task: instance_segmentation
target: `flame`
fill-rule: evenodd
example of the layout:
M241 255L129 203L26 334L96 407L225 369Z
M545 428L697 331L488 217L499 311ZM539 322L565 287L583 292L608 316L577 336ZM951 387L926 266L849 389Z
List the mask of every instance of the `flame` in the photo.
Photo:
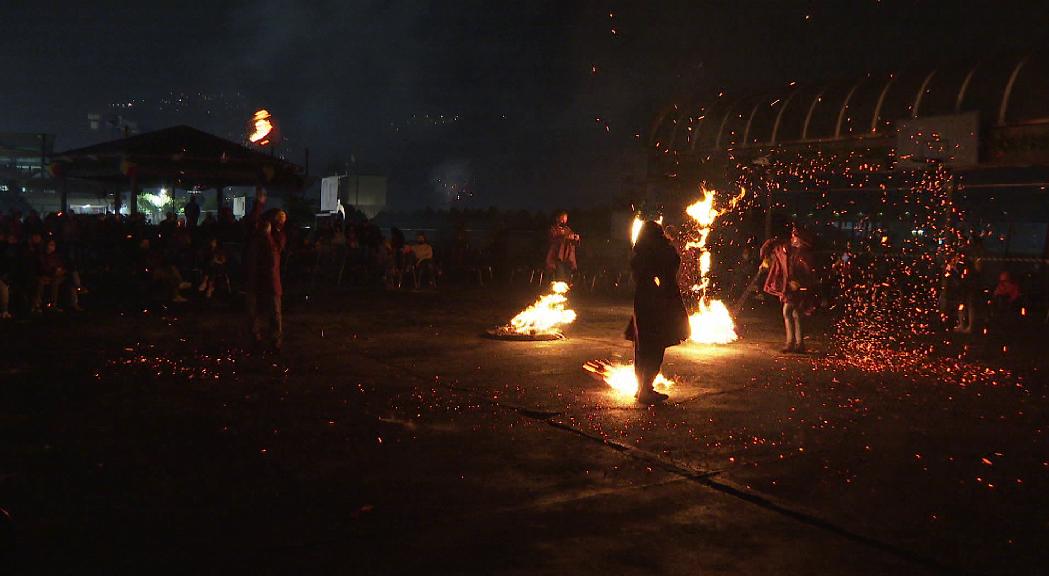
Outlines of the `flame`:
M700 200L690 205L686 209L686 214L696 220L701 228L701 232L704 230L709 233L709 228L720 213L713 208L716 192L703 187L704 197ZM706 235L702 235L700 244L705 244Z
M714 299L709 301L699 300L699 311L688 317L691 330L690 340L697 343L708 344L724 344L735 341L738 337L734 328L734 322L727 308L722 301Z
M273 125L271 121L272 115L265 109L260 109L254 113L253 120L254 131L249 136L249 142L265 145L269 143L268 137L271 133L273 129Z
M612 364L601 361L590 361L584 364L583 368L605 382L617 393L624 396L632 397L636 395L639 384L632 364ZM672 387L674 382L668 379L660 372L654 381L653 387L665 389Z
M567 301L566 295L569 290L568 284L564 282L552 282L551 287L551 293L540 296L536 302L515 316L510 322L510 326L514 332L521 334L554 333L559 333L562 326L572 323L576 317L575 311L565 308Z
M699 250L700 282L690 287L692 292L699 294L698 311L689 317L691 332L690 339L694 342L708 344L721 344L738 340L734 327L734 322L728 309L721 301L707 298L707 291L711 283L709 275L712 265L712 256L706 246L707 239L718 216L734 208L746 193L746 189L741 186L739 193L730 199L726 208L718 210L715 205L716 191L702 185L701 189L703 197L686 208L685 213L694 220L698 227L698 238L686 242L684 250ZM631 243L635 244L645 221L637 214L631 225ZM662 224L663 220L662 215L656 222ZM635 391L637 386L636 381L632 385ZM618 375L619 380L627 377ZM609 384L616 387L607 377Z
M635 216L631 227L630 236L632 245L636 244L637 239L639 235L644 222L639 216Z
M632 223L630 234L632 245L636 244L639 235L645 221L646 220L641 219L640 215L636 215ZM661 216L655 220L658 224L662 225L663 221L663 217Z
M699 250L700 282L691 287L692 291L699 294L698 311L689 316L689 322L691 330L690 340L697 343L710 344L724 344L738 339L730 312L721 300L707 298L707 291L711 283L709 276L712 264L712 256L706 246L707 239L714 223L718 216L731 209L742 199L746 192L745 188L740 187L740 192L729 201L727 209L719 210L715 207L716 191L702 186L703 198L687 207L685 212L698 224L698 240L688 241L685 246L685 250Z

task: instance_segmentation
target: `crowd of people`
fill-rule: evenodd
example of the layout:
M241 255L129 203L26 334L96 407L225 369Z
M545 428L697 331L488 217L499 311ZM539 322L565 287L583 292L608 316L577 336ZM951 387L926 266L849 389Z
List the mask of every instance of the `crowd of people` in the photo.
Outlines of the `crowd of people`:
M396 226L390 227L388 236L374 221L359 215L352 218L336 218L321 222L304 241L314 253L317 266L337 271L341 280L344 275L352 284L378 286L389 289L408 288L436 288L440 279L449 271L454 273L469 268L479 266L482 258L479 251L472 249L467 239L458 237L441 259L444 266L438 264L437 251L424 231L417 231L410 236Z
M149 225L141 215L93 215L52 213L43 218L37 212L0 214L0 319L82 309L81 295L98 290L91 302L110 300L137 306L144 301L180 303L193 299L208 301L243 293L256 341L279 347L281 328L281 271L287 250L300 260L294 276L301 279L305 270L315 274L323 260L336 265L340 281L386 288L435 288L446 274L474 273L498 263L508 270L514 264L494 251L486 258L461 229L437 250L423 231L408 235L395 226L385 231L374 221L357 214L326 220L306 232L286 226L287 216L282 210L267 210L265 192L260 190L249 214L239 222L228 207L202 218L199 206L191 199L180 215L170 211L157 225ZM743 248L743 260L724 270L723 285L732 295L740 293L762 260L770 269L763 291L781 301L785 333L784 352L805 352L804 319L818 303L833 300L834 266L819 266L812 232L797 227L789 240L767 242L761 249ZM957 332L968 334L992 325L1008 328L1027 312L1025 289L1009 271L999 273L997 286L985 281L978 241L949 261L940 291L942 308ZM569 226L567 213L559 211L548 228L542 265L553 279L580 279L576 255L582 237Z
M411 242L396 226L386 234L373 221L363 218L331 220L308 230L286 227L287 213L278 209L267 209L267 193L260 189L247 216L238 221L229 207L201 216L200 206L192 197L180 213L170 211L154 225L141 214L82 214L54 212L43 217L35 211L0 213L0 319L83 311L81 296L94 290L92 301L135 307L145 303L181 304L191 300L214 301L243 292L246 306L268 328L251 331L279 334L280 310L267 304L280 292L281 255L287 249L301 257L295 277L317 272L308 268L319 263L316 254L338 252L347 277L357 284L399 288L407 280L415 287L436 287L445 270L438 263L437 252L424 232L417 232ZM465 241L456 243L443 258L453 269L471 266L481 258ZM268 286L268 293L257 292Z
M1003 269L996 276L997 281L993 288L989 286L979 237L969 241L946 265L940 288L941 309L945 317L954 321L953 332L965 335L976 333L985 328L1005 332L1013 329L1021 317L1026 315L1026 295L1012 272Z
M194 291L206 300L223 291L231 292L229 247L243 243L246 233L243 224L236 221L231 210L223 209L217 217L210 215L201 221L191 208L181 220L172 211L156 226L149 225L142 215L50 213L44 218L33 210L23 214L16 210L0 216L0 317L7 319L16 314L38 315L46 312L82 311L80 296L91 290L101 290L101 298L138 303L144 298L156 298L169 302L185 302Z

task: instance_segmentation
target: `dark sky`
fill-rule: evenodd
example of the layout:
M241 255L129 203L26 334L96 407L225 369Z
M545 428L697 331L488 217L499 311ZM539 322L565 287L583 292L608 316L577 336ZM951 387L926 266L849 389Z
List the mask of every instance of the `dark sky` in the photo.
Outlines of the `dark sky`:
M304 146L311 148L311 173L322 173L352 158L390 174L394 206L445 205L459 193L441 186L467 183L470 195L460 202L475 206L570 207L611 198L620 155L637 150L637 134L661 106L725 90L734 94L770 90L790 81L807 82L976 58L998 52L1024 52L1046 46L1049 2L884 1L866 0L813 1L695 0L686 2L458 1L213 1L205 2L5 2L0 11L3 74L0 89L0 131L57 132L59 149L104 139L110 134L88 131L88 112L120 112L149 130L183 122L233 138L256 107L268 107L281 122L288 158L302 162ZM134 102L130 111L111 108L117 102Z

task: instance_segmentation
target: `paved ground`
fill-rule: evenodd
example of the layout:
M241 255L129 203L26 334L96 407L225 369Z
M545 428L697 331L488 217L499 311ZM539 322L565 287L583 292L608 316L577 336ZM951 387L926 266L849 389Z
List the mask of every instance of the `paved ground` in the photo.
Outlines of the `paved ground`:
M564 342L526 343L481 339L484 329L503 322L533 298L529 293L458 294L448 289L440 293L316 295L287 302L288 346L279 361L245 357L236 346L237 315L186 310L57 318L0 326L0 407L0 504L12 517L0 529L22 573L186 571L279 573L912 574L940 573L1037 574L1045 572L1049 475L1045 386L1040 360L995 359L988 366L945 360L907 374L865 371L818 355L806 358L779 355L774 313L752 312L740 318L743 341L723 347L679 346L669 352L664 372L676 379L670 406L642 409L580 370L586 359L630 357L620 335L629 311L624 301L574 297L579 319ZM998 369L1003 362L1024 366L1020 374ZM827 349L819 333L813 348Z

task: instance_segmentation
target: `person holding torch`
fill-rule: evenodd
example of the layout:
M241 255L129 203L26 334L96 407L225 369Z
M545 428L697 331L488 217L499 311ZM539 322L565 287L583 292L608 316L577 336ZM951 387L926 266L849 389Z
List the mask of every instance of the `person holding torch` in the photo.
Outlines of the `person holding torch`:
M643 224L634 247L630 263L635 286L634 311L624 336L634 343L634 370L638 382L637 401L647 404L656 404L665 401L669 396L654 390L653 383L660 372L666 348L684 342L690 336L690 328L686 311L678 288L677 277L681 258L665 234L662 226L655 221L648 221Z

